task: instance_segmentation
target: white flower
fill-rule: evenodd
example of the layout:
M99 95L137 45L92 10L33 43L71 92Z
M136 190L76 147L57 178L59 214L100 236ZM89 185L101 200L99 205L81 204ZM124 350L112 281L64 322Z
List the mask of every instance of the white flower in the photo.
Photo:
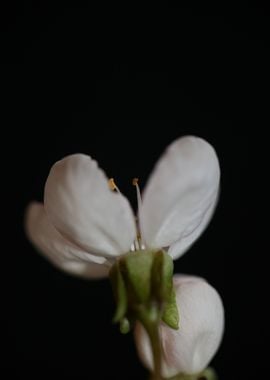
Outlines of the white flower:
M177 304L181 314L179 330L173 330L163 323L160 327L160 336L163 353L162 366L162 373L165 378L174 376L180 373L192 375L198 373L205 369L215 354L220 344L224 328L224 312L222 302L220 297L214 288L201 278L190 276L175 275L174 278L174 284ZM152 352L148 336L141 324L137 323L135 331L135 340L140 358L148 369L153 370Z
M212 215L217 201L220 176L219 164L215 151L207 142L200 138L188 136L179 139L172 143L158 162L146 186L138 212L139 222L137 227L135 218L128 201L119 191L113 191L109 188L107 177L94 160L83 154L70 155L53 165L48 177L45 188L44 205L36 202L29 205L26 215L26 230L30 239L39 250L55 265L71 273L91 278L100 278L108 275L108 270L116 258L135 248L159 249L164 248L175 259L181 256L200 235L207 225ZM137 236L141 236L139 242Z

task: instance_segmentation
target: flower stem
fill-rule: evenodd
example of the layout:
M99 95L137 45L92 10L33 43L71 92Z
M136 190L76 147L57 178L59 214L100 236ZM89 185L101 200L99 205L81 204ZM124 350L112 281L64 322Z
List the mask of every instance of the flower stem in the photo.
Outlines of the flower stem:
M151 345L153 357L154 366L154 370L152 375L151 380L162 380L162 349L160 340L159 331L160 317L157 308L153 307L149 309L142 308L137 314L138 318L144 327L149 337Z
M148 333L151 342L153 357L154 365L153 380L162 380L161 369L161 361L162 353L159 335L159 332L157 324L156 324L152 326L152 331Z

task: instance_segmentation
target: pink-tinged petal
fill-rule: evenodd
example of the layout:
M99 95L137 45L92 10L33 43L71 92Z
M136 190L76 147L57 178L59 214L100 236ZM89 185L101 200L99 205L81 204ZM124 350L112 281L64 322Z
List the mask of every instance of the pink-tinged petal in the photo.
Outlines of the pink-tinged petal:
M25 224L26 232L30 240L42 255L48 259L51 263L60 269L73 275L91 279L108 277L109 265L105 258L93 255L82 250L66 239L53 227L48 218L44 209L43 204L36 202L32 202L28 207L26 211Z
M136 234L135 220L129 203L125 197L118 193L111 191L108 184L108 180L102 170L98 168L97 163L88 156L81 154L76 154L67 157L56 163L52 168L48 177L45 188L45 198L44 203L47 214L52 223L59 232L80 247L95 254L108 257L121 255L129 251Z
M147 184L143 195L142 206L140 212L140 225L143 239L148 247L153 248L167 247L177 242L181 239L184 240L175 256L179 257L198 237L207 225L212 214L216 202L219 189L220 173L219 163L215 152L212 146L202 139L197 137L187 136L177 140L170 145L158 162Z
M180 312L180 326L179 330L174 330L163 324L160 327L160 332L163 351L162 371L164 378L174 376L179 373L188 374L196 374L206 368L215 354L220 344L222 338L224 327L224 312L221 299L216 290L203 279L192 276L183 276L178 275L174 277L177 304ZM145 366L151 370L153 369L153 363L149 340L143 327L138 323L135 330L135 338L139 355Z

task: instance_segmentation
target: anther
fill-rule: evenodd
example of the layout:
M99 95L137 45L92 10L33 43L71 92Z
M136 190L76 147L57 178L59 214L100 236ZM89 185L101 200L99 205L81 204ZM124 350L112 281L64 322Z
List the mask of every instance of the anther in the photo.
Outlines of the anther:
M134 186L138 185L139 179L137 178L133 178L132 183L133 187Z
M109 187L111 190L116 190L117 188L117 187L114 181L114 178L110 178L108 181Z
M136 187L137 199L138 204L138 208L140 209L142 201L141 196L139 185L138 186L139 179L135 177L134 179L133 177L132 184L132 185Z

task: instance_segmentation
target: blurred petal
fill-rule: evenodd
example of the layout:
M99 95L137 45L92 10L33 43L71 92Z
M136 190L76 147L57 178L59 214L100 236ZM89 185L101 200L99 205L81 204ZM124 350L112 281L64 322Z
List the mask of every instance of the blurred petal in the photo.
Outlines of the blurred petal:
M199 372L206 368L216 352L220 344L224 328L224 312L222 302L216 290L203 279L192 276L184 276L176 275L174 279L177 303L180 311L180 328L176 331L162 324L160 328L161 340L164 354L163 363L163 377L170 377L180 373L189 374L194 374ZM141 359L149 369L153 369L152 355L150 349L149 339L141 325L137 324L135 332L135 336L138 352Z
M95 254L109 257L123 254L129 251L136 234L135 220L130 206L126 198L120 194L110 190L107 179L103 171L99 169L97 163L88 156L80 154L76 154L67 157L62 160L57 162L52 168L48 177L45 188L45 208L49 218L54 226L59 232L84 250L89 251Z
M26 213L25 224L26 232L30 240L43 255L52 263L57 267L71 274L87 278L100 278L108 276L109 267L106 259L98 256L95 256L80 249L61 236L55 228L51 224L48 219L42 204L37 202L32 202L28 207Z
M158 162L146 186L143 196L142 206L140 212L140 225L143 238L145 242L149 247L154 248L166 247L171 245L179 240L188 238L188 245L191 245L203 230L207 224L209 220L206 215L216 202L219 187L220 173L218 160L215 152L211 145L202 139L196 137L188 136L179 139L172 143ZM183 244L182 253L187 245Z

